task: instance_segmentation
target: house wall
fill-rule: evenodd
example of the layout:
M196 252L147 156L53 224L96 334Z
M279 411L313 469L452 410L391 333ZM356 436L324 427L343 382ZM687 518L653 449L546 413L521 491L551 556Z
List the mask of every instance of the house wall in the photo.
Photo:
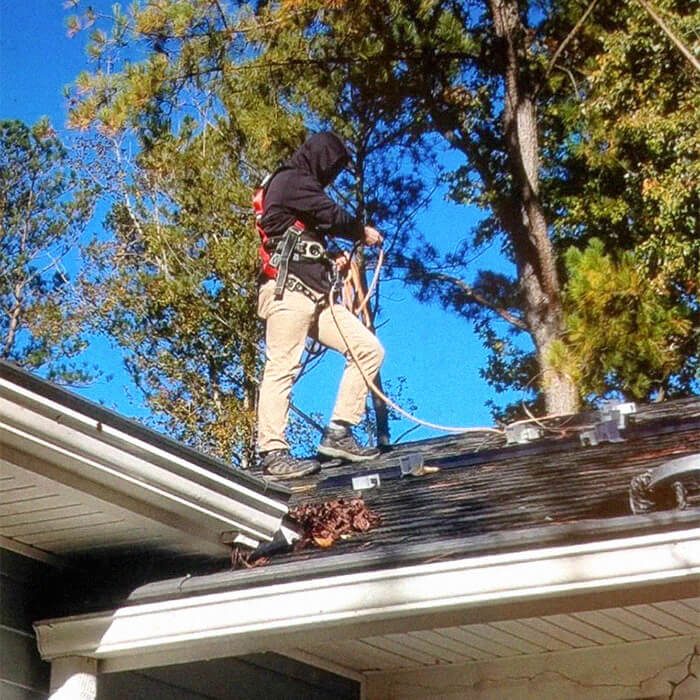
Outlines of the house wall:
M157 697L172 700L229 700L233 698L240 700L356 700L360 699L360 684L354 681L276 654L259 654L236 658L228 658L149 669L137 672L126 672L103 674L98 677L98 700L152 700Z
M53 568L47 565L0 548L0 699L5 700L40 700L48 697L50 665L40 660L31 622L39 617L43 599L44 582L52 576Z
M438 666L402 671L368 674L366 700L515 700L653 700L697 700L700 696L700 639L686 636L558 652L520 656L461 665Z
M229 658L98 676L98 700L195 700L201 699L277 700L356 700L360 698L360 686L357 682L276 654L259 654L243 657ZM49 696L50 664L42 661L38 652L32 622L53 615L51 604L57 570L48 565L0 548L0 700L46 700Z

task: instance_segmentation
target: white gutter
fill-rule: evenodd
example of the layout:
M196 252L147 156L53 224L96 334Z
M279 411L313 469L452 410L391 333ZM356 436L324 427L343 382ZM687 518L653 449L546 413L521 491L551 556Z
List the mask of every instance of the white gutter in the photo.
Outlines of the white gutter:
M222 533L237 532L241 540L252 546L272 539L287 511L285 504L264 494L264 483L246 485L245 479L229 479L145 440L131 435L4 379L0 378L0 444L7 447L7 455L17 450L34 458L19 465L103 498L109 492L126 496L132 502L142 502L150 518L158 511L168 514L168 526L179 517L196 524L197 529L209 530L212 541L218 542Z
M700 584L700 528L684 531L519 552L337 576L132 605L102 613L36 622L35 627L40 653L46 661L65 656L84 656L102 659L101 669L111 671L271 649L281 651L289 647L391 631L432 628L484 619L487 610L520 604L530 611L535 600L552 607L581 605L582 597L615 592L615 604L622 604L632 590L682 583L695 590Z

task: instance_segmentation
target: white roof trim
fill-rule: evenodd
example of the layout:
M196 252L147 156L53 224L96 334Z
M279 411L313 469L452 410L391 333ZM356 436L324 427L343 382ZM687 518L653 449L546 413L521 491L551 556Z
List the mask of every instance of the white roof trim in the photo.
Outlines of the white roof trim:
M492 606L572 597L599 592L625 592L638 586L672 584L683 580L693 587L700 579L700 528L690 530L489 556L308 580L249 589L192 596L152 603L138 604L102 613L38 622L35 626L41 656L47 660L69 655L102 658L105 672L269 649L278 650L304 643L323 642L324 634L355 635L380 630L382 621L415 620L424 627L439 615L456 615L470 609L472 616Z
M211 532L211 542L218 542L223 531L237 531L249 542L270 541L280 527L287 508L285 504L240 481L232 480L139 438L128 434L0 377L0 444L37 458L21 466L45 470L47 476L61 480L61 474L75 486L79 484L81 490L104 497L105 488L143 503L150 516L155 508L193 522Z

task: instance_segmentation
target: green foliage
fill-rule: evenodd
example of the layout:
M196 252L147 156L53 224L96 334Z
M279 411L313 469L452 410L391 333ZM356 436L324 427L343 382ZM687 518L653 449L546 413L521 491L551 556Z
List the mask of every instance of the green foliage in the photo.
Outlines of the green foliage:
M251 456L255 406L255 381L260 365L260 330L256 314L257 243L249 215L250 190L240 180L241 161L230 145L235 136L221 122L218 129L205 128L201 133L162 138L140 153L130 182L124 186L122 202L113 207L108 223L114 238L93 244L90 252L96 271L90 287L99 311L98 327L116 340L125 355L127 366L161 425L171 435L229 460L245 463Z
M354 172L341 181L340 194L357 203L359 211L388 234L387 272L402 274L423 301L436 300L474 324L492 355L482 374L498 390L519 389L537 404L548 390L548 377L555 372L577 379L582 395L617 392L637 397L684 393L696 387L699 268L699 89L693 71L638 4L601 0L573 37L570 33L589 3L567 0L517 4L521 12L507 37L496 30L496 2L293 0L252 5L236 2L158 0L114 7L109 28L98 27L94 16L77 20L92 25L89 50L96 67L78 78L71 94L73 126L97 131L113 142L121 170L115 191L120 203L111 216L116 247L101 250L103 281L117 286L106 327L131 352L129 364L174 433L230 457L249 441L258 335L252 303L252 229L245 219L251 186L301 142L306 127L335 129L354 150ZM418 236L412 217L427 200L435 182L437 147L447 144L460 164L444 176L454 201L479 208L484 216L471 231L456 221L453 251L445 255ZM508 42L515 46L518 94L538 122L520 144L505 126ZM657 0L667 20L687 44L696 41L697 11L680 0ZM500 270L477 270L479 254L488 246L498 247L505 262ZM599 298L591 299L595 263L608 271ZM239 328L255 352L230 339ZM213 396L232 397L228 410L216 406ZM608 312L620 308L619 318L600 329ZM122 162L129 148L140 154L134 163ZM229 327L216 319L222 308Z
M641 260L659 285L697 286L700 266L700 157L700 83L694 68L662 32L637 2L601 8L597 16L605 17L605 31L597 22L587 29L585 54L571 56L572 66L585 74L585 98L577 110L571 110L564 116L570 139L564 163L569 175L560 191L555 191L561 210L556 233L564 239L599 237L625 249L637 249ZM698 47L697 30L700 11L681 1L667 0L656 3L680 38Z
M694 369L685 367L686 363L696 365L697 328L693 326L691 309L678 305L671 294L660 292L651 284L638 258L631 252L621 252L615 257L606 253L603 242L593 238L584 251L571 247L565 257L569 280L566 297L567 315L567 333L565 341L553 351L559 355L556 360L575 376L582 392L602 396L617 392L631 400L641 400L670 394L680 375Z
M45 371L49 378L66 383L88 382L93 373L72 361L85 349L86 342L81 333L86 310L82 308L63 261L75 246L90 216L95 192L73 169L67 153L47 121L41 120L32 129L18 121L0 121L0 290L0 356L32 369Z
M552 109L566 135L566 150L559 149L559 169L549 183L549 195L558 211L554 233L562 251L573 243L584 252L567 251L565 260L570 279L566 294L571 312L567 353L580 370L582 392L606 393L614 390L638 399L683 394L697 390L700 265L700 147L700 83L693 67L638 3L603 3L582 31L579 42L566 57L570 76L560 73L556 105ZM665 0L655 3L676 35L697 51L700 11L683 2ZM576 93L571 94L571 70L582 80Z

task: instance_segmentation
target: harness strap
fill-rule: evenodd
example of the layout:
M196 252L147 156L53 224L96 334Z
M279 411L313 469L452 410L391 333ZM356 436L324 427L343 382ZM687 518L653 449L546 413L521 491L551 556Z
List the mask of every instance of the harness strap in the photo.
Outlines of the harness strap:
M285 233L282 239L281 249L272 256L269 263L278 270L274 295L275 299L281 299L283 295L289 270L289 263L293 253L300 238L302 231L292 225Z
M325 261L327 258L327 251L321 243L314 241L307 241L302 239L298 241L294 248L290 259L296 262L303 261ZM284 244L285 238L283 236L273 239L268 239L264 245L265 249L273 256L276 254L281 254ZM272 256L270 261L272 264ZM275 258L276 261L280 258Z
M289 291L298 292L303 294L312 301L320 308L324 308L328 303L328 298L323 294L314 291L296 277L292 275L288 277L285 286Z

